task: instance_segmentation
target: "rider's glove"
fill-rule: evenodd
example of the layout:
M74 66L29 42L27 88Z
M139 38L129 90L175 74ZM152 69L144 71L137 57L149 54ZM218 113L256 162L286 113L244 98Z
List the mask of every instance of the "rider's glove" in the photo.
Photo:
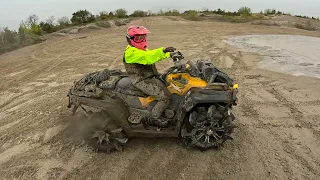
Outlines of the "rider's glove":
M173 60L175 62L180 59L178 58L183 56L182 55L180 52L170 52L170 56Z
M172 58L178 53L173 52L170 52L170 58Z
M181 52L177 51L179 52L170 52L170 56L171 58L181 56L182 58L182 56Z
M164 49L163 52L165 53L169 52L173 52L177 49L173 47L168 47Z

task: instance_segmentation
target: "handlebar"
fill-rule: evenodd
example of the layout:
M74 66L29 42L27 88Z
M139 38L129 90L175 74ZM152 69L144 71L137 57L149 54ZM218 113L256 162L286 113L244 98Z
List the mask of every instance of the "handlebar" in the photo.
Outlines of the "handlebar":
M180 51L176 51L178 52L173 52L171 53L171 57L175 63L176 62L177 62L183 59L184 59L184 57Z
M185 61L183 61L184 57L182 53L179 51L175 52L171 52L171 58L173 59L174 65L174 71L172 72L177 72L181 70L183 71L190 68L190 66L188 63L187 65Z

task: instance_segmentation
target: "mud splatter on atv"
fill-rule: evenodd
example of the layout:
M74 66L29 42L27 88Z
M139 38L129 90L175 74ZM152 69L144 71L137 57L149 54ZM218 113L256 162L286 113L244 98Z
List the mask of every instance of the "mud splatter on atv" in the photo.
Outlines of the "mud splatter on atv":
M203 149L215 148L221 146L226 140L231 139L231 134L233 133L235 117L232 112L232 107L236 105L237 100L238 86L229 76L218 69L211 62L199 61L195 63L184 60L180 52L172 58L176 64L158 77L168 88L171 94L172 98L170 106L163 112L163 117L171 120L167 127L163 128L148 125L147 118L149 114L156 102L152 97L149 97L134 87L124 71L116 70L110 70L106 69L88 74L74 84L71 88L68 95L69 99L69 107L75 113L79 107L87 114L87 131L84 138L88 144L97 150L109 153L116 150L120 151L130 137L144 137L148 138L167 137L181 137L188 146Z

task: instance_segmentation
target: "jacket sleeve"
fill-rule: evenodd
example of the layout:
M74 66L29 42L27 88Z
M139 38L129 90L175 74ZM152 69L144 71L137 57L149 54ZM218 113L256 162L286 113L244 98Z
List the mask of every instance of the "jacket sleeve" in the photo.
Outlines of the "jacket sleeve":
M164 53L163 50L164 49L163 47L152 50L148 50L144 51L136 48L132 48L130 47L126 50L125 55L125 62L129 64L134 63L145 65L150 65L155 63L164 59L170 58L170 53Z

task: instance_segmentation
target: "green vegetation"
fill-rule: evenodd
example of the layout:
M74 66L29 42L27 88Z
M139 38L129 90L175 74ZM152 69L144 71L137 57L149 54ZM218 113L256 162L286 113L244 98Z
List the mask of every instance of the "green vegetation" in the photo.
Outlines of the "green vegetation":
M264 19L264 15L258 14L254 14L249 7L242 7L238 9L239 10L233 12L222 10L220 8L216 10L210 11L207 9L203 11L201 11L197 13L199 16L197 19L197 20L201 19L206 20L210 20L223 22L238 23L244 23L249 22L255 20L259 20ZM189 11L185 11L183 14L185 15L189 13ZM186 16L184 17L187 19L193 19Z
M238 11L239 14L243 16L251 16L252 14L251 9L247 7L241 7Z
M307 19L313 19L317 20L315 19L319 20L319 16L318 18L312 16L312 17L307 16L295 15L297 17Z
M55 19L54 16L52 16L45 21L47 22L40 22L40 24L39 25L42 30L48 33L51 33L56 31L56 28L53 23L54 23Z
M109 18L109 13L105 11L101 11L99 14L98 16L97 14L97 18L100 18L101 20L105 20Z
M207 9L199 13L202 13L204 15L208 15L213 14L225 16L240 16L240 13L239 15L238 11L233 12L222 10L219 8L219 9L211 11L210 11Z
M184 13L185 15L184 16L186 19L195 21L199 20L199 15L197 11L195 10L190 10Z
M134 17L143 17L148 16L148 12L145 12L141 10L137 10L135 11L129 16Z
M22 23L19 28L18 32L10 30L7 27L3 29L0 29L0 54L8 52L22 47L38 43L43 41L43 39L39 36L36 34L40 34L41 30L39 26L37 25L31 25L31 27L27 27L26 25Z
M158 14L155 15L164 16L179 16L180 14L180 12L178 10L174 9L172 10L165 11L161 10L159 11Z
M126 18L127 16L127 11L124 9L117 9L115 12L115 16L118 18Z
M89 23L95 21L95 19L94 15L92 15L89 11L85 10L80 10L72 14L73 15L71 19L72 24L76 25L80 24Z
M286 14L284 12L278 11L275 9L266 9L265 11L264 9L264 14L267 15L275 15L278 14L276 15Z

